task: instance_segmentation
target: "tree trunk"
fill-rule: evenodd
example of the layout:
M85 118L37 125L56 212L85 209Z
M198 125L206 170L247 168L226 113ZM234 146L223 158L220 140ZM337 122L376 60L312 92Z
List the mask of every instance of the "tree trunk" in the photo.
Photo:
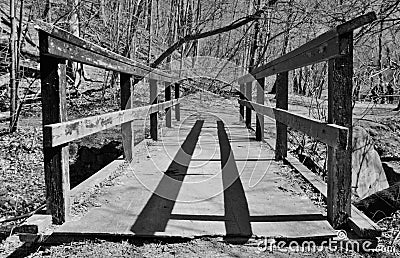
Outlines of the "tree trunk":
M17 76L17 24L15 11L16 9L16 5L15 0L10 0L10 15L11 23L10 46L11 63L10 72L10 117L11 117L10 121L10 125L9 129L11 133L16 131L17 127L17 103L18 99Z
M148 0L147 21L147 29L149 33L149 37L148 52L148 63L150 66L151 60L151 55L152 47L151 49L152 41L152 14L153 0Z
M75 36L79 37L80 35L79 18L78 8L79 4L79 0L68 0L67 4L70 9L71 15L70 13L69 24L69 29L71 33ZM76 91L81 81L82 65L76 62L72 62L71 65L71 76L74 82L74 88Z

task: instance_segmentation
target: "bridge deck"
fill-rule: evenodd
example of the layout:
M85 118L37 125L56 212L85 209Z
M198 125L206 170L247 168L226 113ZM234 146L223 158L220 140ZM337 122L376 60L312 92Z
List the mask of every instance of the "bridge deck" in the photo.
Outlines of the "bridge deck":
M165 129L160 141L143 144L135 150L135 159L118 181L119 183L111 187L95 201L101 206L93 208L79 220L65 223L54 233L67 234L165 236L177 236L182 237L239 235L244 236L269 236L287 238L325 238L335 236L335 232L321 213L310 200L286 179L284 174L288 172L278 163L273 160L274 153L266 144L255 141L248 131L238 120L236 109L233 104L214 115L206 112L218 104L211 100L204 107L196 106L197 111L185 110L185 102L182 107L183 115L182 122L175 122L173 128Z

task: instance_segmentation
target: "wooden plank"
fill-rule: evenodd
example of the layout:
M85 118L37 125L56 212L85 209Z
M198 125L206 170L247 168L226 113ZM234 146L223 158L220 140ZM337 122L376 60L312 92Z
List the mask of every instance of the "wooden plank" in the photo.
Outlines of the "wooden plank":
M166 115L165 113L166 119L166 127L171 128L172 126L171 112L171 108L169 107L165 109ZM171 83L165 82L165 100L166 102L171 100L171 87L173 87L169 84Z
M264 137L264 116L261 114L257 113L256 116L256 140L259 141L263 141ZM265 78L260 78L262 79L257 80L257 103L264 105L264 92Z
M150 135L153 140L156 141L158 140L158 114L156 113L154 114L150 114ZM151 104L149 105L158 103L158 88L157 81L153 79L151 79L149 80L150 88L150 98L149 102Z
M239 107L239 120L240 122L244 122L244 107L245 106L241 105ZM240 99L243 100L244 100L245 90L245 84L240 84Z
M288 72L283 72L278 74L277 73L276 84L276 108L287 110L288 108ZM287 125L283 123L276 119L276 142L275 159L280 160L287 156L288 143L287 142Z
M252 99L252 82L247 82L245 88L245 96L248 101L251 101ZM247 128L251 128L251 111L252 109L248 107L246 107L246 114L245 123Z
M324 61L343 55L344 48L337 42L340 35L351 32L356 29L377 19L374 11L365 15L359 16L352 20L338 26L334 29L327 32L310 41L296 49L262 66L256 68L250 73L238 79L239 83L244 83L276 74Z
M357 17L340 25L339 24L336 28L337 33L340 35L348 33L352 33L353 31L354 30L372 22L376 20L377 18L375 12L369 12L369 13Z
M353 229L358 236L364 238L371 238L378 237L382 234L383 230L375 223L363 213L359 210L353 205L351 205L351 216L348 221L348 224L352 230ZM297 171L322 195L325 200L327 199L327 184L317 175L311 171L297 159L290 154L288 154L288 157L284 160L290 165Z
M171 107L178 104L181 99L179 99L152 105L140 107L132 109L117 111L105 114L59 123L44 126L45 133L51 136L43 143L48 147L53 147L61 145L81 138L119 125L130 122L136 119L142 118L150 114L158 113L168 107Z
M44 40L39 50L45 55L52 55L79 62L102 68L109 69L133 75L141 76L171 82L175 80L175 77L167 73L157 69L152 68L108 50L98 46L81 38L77 37L66 31L53 25L39 21L36 21L36 28L43 36Z
M137 176L133 177L130 173L125 173L121 179L125 184L112 186L110 193L101 198L101 207L93 208L79 221L67 223L57 229L53 236L79 234L83 236L119 236L180 237L225 236L237 225L243 225L238 221L243 219L241 207L247 202L251 229L254 236L259 236L279 238L324 239L336 236L335 232L309 199L291 194L292 186L284 180L284 176L279 171L280 167L272 158L275 153L266 146L247 137L242 137L247 133L246 129L236 125L235 107L229 106L216 116L226 122L226 130L229 134L231 147L234 154L229 155L218 147L216 122L214 117L207 118L205 122L192 157L196 158L199 153L212 157L215 153L227 155L229 162L222 166L222 159L207 162L194 160L188 155L179 156L182 142L178 143L176 135L180 134L181 142L185 139L196 118L184 121L183 127L168 130L160 142L146 146L147 151L134 156L141 162L134 162L132 168ZM180 164L174 168L175 174L185 176L182 182L167 178L159 171L168 171L174 160ZM248 160L247 157L258 157L266 160ZM225 215L231 212L239 216L234 218ZM182 167L188 165L187 173L182 173ZM230 168L234 168L235 163L240 177ZM207 107L200 109L199 113L208 112ZM229 184L233 178L239 187ZM240 188L240 181L242 182L243 191L235 191ZM238 161L238 157L244 157L243 161ZM220 144L226 147L226 141ZM149 154L152 158L145 158ZM229 189L223 185L230 185Z
M175 84L175 88L174 90L175 98L177 101L180 97L180 84L176 83ZM175 119L178 121L180 121L180 106L179 101L178 103L175 107Z
M47 210L51 213L54 224L61 224L68 220L70 211L69 194L70 187L69 178L69 158L68 145L62 145L54 147L50 147L44 143L43 153L44 157L44 167L46 190L46 198ZM41 80L42 104L42 121L43 127L50 124L63 122L67 121L66 100L66 67L65 60L52 58L41 54L40 60ZM51 141L53 135L43 128L43 143ZM40 34L38 39L42 42L44 34Z
M131 80L132 76L128 74L120 73L121 103L121 110L132 109L133 107L133 92ZM128 162L132 161L133 157L132 151L134 147L134 126L133 122L130 122L121 124L122 144L123 142L124 156Z
M348 128L348 146L352 146L352 106L353 74L353 32L340 35L338 42L345 51L343 56L328 61L328 123L334 123ZM328 187L327 210L328 218L332 226L336 229L347 223L347 220L351 213L351 206L352 152L351 148L346 149L334 148L328 146L328 157L327 161L328 175Z
M324 122L311 118L305 116L292 113L286 110L270 107L253 102L243 101L239 100L239 104L250 107L256 112L263 115L267 116L280 122L294 129L302 132L334 148L338 148L345 149L349 146L347 141L349 128L341 126Z
M48 227L52 225L52 219L51 215L34 214L30 217L23 223L15 228L13 232L16 233L22 233L37 234L41 232L44 232Z

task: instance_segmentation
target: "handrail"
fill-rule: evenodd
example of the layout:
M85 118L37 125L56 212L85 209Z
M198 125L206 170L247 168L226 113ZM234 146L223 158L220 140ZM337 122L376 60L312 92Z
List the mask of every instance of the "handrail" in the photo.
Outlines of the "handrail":
M270 107L253 102L248 101L244 100L238 100L239 104L250 108L258 114L264 115L269 117L294 129L302 132L336 149L339 148L344 150L348 148L348 142L349 130L347 127L341 126L334 124L330 124L314 119L304 116L292 113L286 110L277 108Z
M276 160L284 160L288 154L288 137L287 130L288 126L301 131L327 144L327 166L328 172L327 211L328 219L334 228L339 228L348 222L351 215L351 185L352 155L351 151L352 141L352 99L353 77L353 30L354 30L377 19L375 13L371 12L344 23L312 40L287 54L259 67L255 68L249 73L239 78L241 96L239 102L240 118L243 122L246 106L246 114L245 121L247 127L251 127L251 113L253 109L257 112L256 123L256 140L262 140L264 133L264 115L274 118L276 122L276 133L275 156ZM288 99L289 71L323 61L328 61L328 119L326 123L288 112ZM276 82L276 108L271 108L264 106L264 91L265 77L277 74ZM257 103L251 102L253 83L257 83Z
M238 79L239 84L242 84L283 72L289 71L298 68L328 60L345 54L350 50L344 48L339 42L338 37L344 34L349 33L358 28L375 20L376 20L376 13L371 12L344 23L329 31L306 43L294 50L266 64L256 68L252 71Z
M177 105L181 102L182 98L180 98L156 104L150 105L108 113L100 115L92 116L64 122L44 126L45 134L51 135L51 138L46 139L44 142L44 146L49 147L55 147L84 137L125 123L131 122L136 119L145 117L150 114L156 113Z
M133 160L134 150L134 133L133 120L142 117L150 116L150 135L153 140L157 140L158 132L158 112L162 111L166 113L165 120L166 127L171 127L171 107L175 106L175 119L180 120L180 95L179 86L176 82L177 78L170 74L160 70L152 68L112 52L47 23L37 21L36 26L39 32L40 67L42 102L43 132L43 149L46 190L47 209L52 215L53 223L61 224L68 220L70 211L69 156L68 143L72 141L121 124L121 128L125 158L129 161ZM120 80L121 111L113 112L95 116L83 118L72 121L67 121L66 98L66 60L87 64L93 66L118 72ZM148 106L134 108L132 104L133 90L132 84L133 80L137 81L148 77L150 97ZM160 83L165 90L165 102L159 103L159 97L158 88ZM175 88L174 100L171 95L171 88Z
M50 24L40 21L35 21L35 28L39 31L40 43L40 50L41 54L55 57L68 59L74 61L101 68L107 69L132 75L168 82L172 82L176 80L176 78L170 74L161 70L152 68L141 63L118 54L96 45L86 40L76 36L62 29Z

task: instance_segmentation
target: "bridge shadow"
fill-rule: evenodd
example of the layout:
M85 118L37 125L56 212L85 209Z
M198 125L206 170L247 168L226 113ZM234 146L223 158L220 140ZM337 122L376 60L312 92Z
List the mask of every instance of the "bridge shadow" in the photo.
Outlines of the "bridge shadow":
M204 122L204 120L197 120L181 146L174 159L163 176L154 192L141 212L138 216L134 224L131 228L131 231L138 235L154 235L155 232L161 232L165 231L166 226L169 220L178 195L185 177L195 148Z
M239 237L241 240L235 239L235 243L241 242L245 244L252 235L252 231L250 221L250 214L248 204L238 170L231 147L228 136L225 129L223 121L217 121L218 135L220 149L221 159L222 177L224 193L224 204L225 216L224 220L225 224L227 241L232 241L232 237Z

